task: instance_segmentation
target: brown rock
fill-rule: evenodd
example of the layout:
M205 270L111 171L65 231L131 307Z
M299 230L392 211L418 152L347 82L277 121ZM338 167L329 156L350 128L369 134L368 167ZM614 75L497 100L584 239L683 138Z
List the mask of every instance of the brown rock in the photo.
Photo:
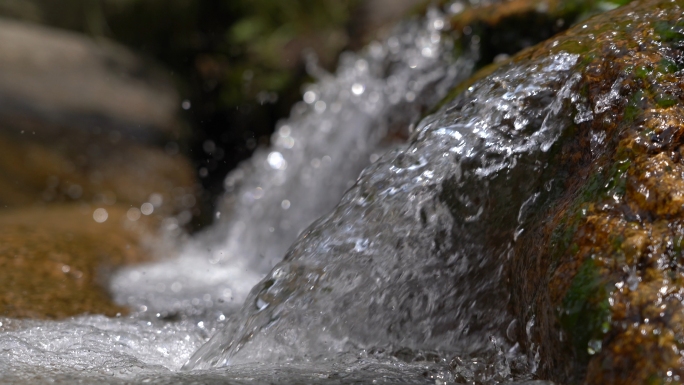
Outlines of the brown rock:
M513 308L522 319L521 326L534 321L531 341L525 341L528 347L538 346L542 361L541 376L565 383L604 384L640 384L681 383L684 378L681 362L684 337L682 294L684 287L682 263L684 166L682 157L684 82L682 74L684 59L684 4L680 1L640 1L589 20L561 35L518 56L514 60L524 60L563 51L581 55L579 95L588 101L592 119L576 124L560 144L549 167L548 175L561 181L562 189L555 192L554 203L538 213L536 222L517 243L512 276L519 285L514 291Z
M170 155L160 149L122 140L114 143L108 140L106 131L101 140L88 135L83 138L69 138L48 143L34 139L32 135L0 135L0 207L16 207L26 205L79 201L100 204L124 203L138 207L149 200L151 194L159 194L164 202L158 209L165 214L176 214L191 205L182 203L184 198L195 193L196 183L192 167L186 158L180 155Z
M126 49L105 40L94 40L76 34L0 19L0 206L0 317L60 318L86 313L113 315L127 311L112 303L106 290L107 273L117 266L149 260L159 245L156 234L162 223L176 231L197 212L196 201L197 183L191 163L177 151L181 125L177 119L178 97L170 82Z
M0 317L62 318L87 313L113 316L127 311L112 302L101 284L106 282L107 272L120 265L140 262L149 258L150 250L142 245L146 242L153 242L153 236L150 230L154 220L144 216L135 222L127 218L127 207L120 205L106 207L107 220L98 224L94 219L94 211L98 207L82 204L71 204L40 208L0 211Z

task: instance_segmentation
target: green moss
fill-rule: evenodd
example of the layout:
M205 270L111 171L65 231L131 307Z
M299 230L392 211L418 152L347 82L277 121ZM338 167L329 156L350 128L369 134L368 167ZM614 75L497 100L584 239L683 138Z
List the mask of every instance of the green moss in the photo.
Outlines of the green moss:
M581 55L589 53L590 48L585 42L578 40L571 39L567 39L551 49L554 53L561 52L565 52L573 54L579 54ZM583 61L588 60L586 61L587 65L592 59L587 60L587 57L588 56L583 56Z
M671 107L677 104L678 100L673 95L666 93L661 93L656 95L655 99L658 106L662 108L666 108Z
M609 179L606 185L606 190L604 194L604 197L608 195L615 195L624 196L626 189L626 175L627 171L631 165L631 161L626 159L627 160L618 161L614 163L609 172Z
M645 66L639 66L641 67L637 67L634 71L634 75L638 78L643 80L647 80L649 75L653 72L653 69L649 68Z
M676 23L672 24L666 21L657 21L653 23L654 30L662 42L675 42L684 40L684 21L680 21Z
M673 73L681 69L674 61L667 59L662 59L658 64L657 71L660 73L664 74L668 74Z
M598 172L590 176L587 181L578 192L576 197L570 206L565 216L554 230L551 236L549 255L554 266L558 264L562 256L568 251L573 258L579 251L579 246L573 241L578 228L586 216L589 202L597 202L610 198L614 195L623 196L626 190L626 174L631 164L628 151L624 149L618 149L616 159L610 168L603 172ZM622 240L615 249L619 250Z
M624 110L623 119L626 123L630 123L635 121L643 112L643 104L646 96L645 92L640 90L636 92L631 96L627 105Z
M609 1L605 1L605 3L613 4L614 5L618 6L622 6L630 3L632 0L607 0Z
M609 239L611 245L614 252L617 253L621 253L622 251L622 246L625 240L623 235L619 234L621 235L614 236Z
M563 300L561 313L559 318L563 329L567 331L571 338L579 359L586 362L591 354L600 349L596 341L602 340L603 336L610 328L610 306L608 302L609 292L607 283L601 277L599 270L593 259L587 258L572 281L571 286ZM588 349L593 349L592 353Z
M674 240L673 244L673 248L676 253L681 255L682 251L683 247L682 249L684 238L684 237L680 236L677 236Z

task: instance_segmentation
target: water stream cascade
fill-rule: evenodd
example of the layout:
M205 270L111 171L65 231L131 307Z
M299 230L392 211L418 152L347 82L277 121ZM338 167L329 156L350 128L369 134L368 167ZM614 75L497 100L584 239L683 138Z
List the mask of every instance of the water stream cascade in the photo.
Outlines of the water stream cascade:
M564 9L554 2L531 2L536 19L551 14L551 27L582 20L567 31L510 58L501 54L495 63L472 75L484 56L481 47L493 45L486 23L459 25L459 17L506 12L517 1L491 2L486 1L433 4L423 15L404 21L387 40L372 43L362 52L344 54L335 75L310 65L319 82L308 87L289 118L278 125L270 148L257 151L253 158L231 173L214 224L168 259L118 270L109 283L116 301L135 310L130 316L111 318L91 314L62 321L0 319L0 378L3 382L166 383L363 383L472 384L633 383L600 365L646 358L622 354L612 340L640 343L618 320L622 310L608 310L624 286L636 293L640 282L650 282L638 262L610 262L608 252L599 271L590 274L578 266L592 265L601 245L586 246L583 217L607 215L633 224L675 217L679 212L630 207L630 188L648 197L648 184L629 186L630 165L638 163L620 140L643 143L632 127L647 127L650 143L675 143L684 129L681 119L682 84L684 21L681 1L645 1L624 5L590 2L586 9ZM677 368L664 367L677 360L664 354L637 374L680 384ZM669 168L680 167L674 149L651 145L643 157L666 156ZM658 192L661 200L674 201L675 192ZM603 293L603 287L613 287L597 301L587 291ZM681 226L667 239L680 239ZM675 337L682 331L665 323ZM555 12L567 12L562 23ZM609 10L586 20L588 14Z

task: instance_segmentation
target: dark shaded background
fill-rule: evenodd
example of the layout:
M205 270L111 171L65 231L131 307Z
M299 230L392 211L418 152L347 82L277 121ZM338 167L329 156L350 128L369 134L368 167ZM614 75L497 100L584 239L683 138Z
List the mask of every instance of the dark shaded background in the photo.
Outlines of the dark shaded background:
M209 200L221 192L223 180L227 172L249 156L258 145L267 145L276 121L288 115L292 104L301 98L301 85L312 80L307 74L305 58L316 59L323 68L333 71L338 54L345 49L357 49L412 9L420 0L87 0L6 0L0 3L0 16L14 18L79 32L120 42L147 58L172 76L183 101L181 113L191 129L191 137L184 149L193 160Z

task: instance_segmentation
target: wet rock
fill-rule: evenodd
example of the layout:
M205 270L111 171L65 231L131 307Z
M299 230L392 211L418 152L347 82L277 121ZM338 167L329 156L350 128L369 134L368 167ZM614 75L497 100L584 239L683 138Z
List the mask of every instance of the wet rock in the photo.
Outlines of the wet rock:
M149 260L160 245L160 229L170 236L180 235L182 227L197 214L197 184L192 164L178 151L183 137L180 122L177 118L178 98L170 82L129 51L110 42L93 40L79 35L0 19L0 215L0 317L62 318L83 313L114 315L127 311L112 302L106 291L107 273L117 266Z
M151 200L157 201L155 211L166 215L177 214L184 210L196 210L194 195L196 191L194 172L188 160L180 154L169 154L162 148L148 146L122 139L111 131L103 131L98 135L69 136L59 139L44 139L42 135L33 135L26 133L20 135L0 134L0 207L18 207L28 205L41 205L59 202L84 202L109 205L117 203L138 207Z
M124 205L109 206L105 209L94 206L71 204L39 208L0 211L0 315L4 317L61 318L86 313L114 316L118 313L126 313L126 309L113 303L101 284L105 282L107 272L118 266L148 260L151 251L143 245L146 238L152 246L154 220L145 216L134 221L127 216L128 208Z
M552 159L545 173L549 182L546 196L536 215L526 223L525 231L517 241L511 279L514 283L512 308L524 322L518 322L520 335L530 335L526 348L542 357L541 376L565 383L608 384L680 383L684 374L681 364L684 337L682 296L684 279L682 247L684 215L684 170L682 155L684 83L684 3L676 1L641 1L596 17L518 56L513 60L524 61L559 52L579 54L581 59L576 99L586 100L588 109L574 113L568 110L575 123L552 150Z
M84 143L70 140L48 144L0 134L0 276L0 315L10 317L59 318L84 313L114 315L126 310L112 303L103 287L107 286L107 273L117 266L150 260L160 246L160 230L172 237L181 234L181 227L189 222L196 211L196 181L188 161L180 155L172 156L160 149L129 142L116 145L95 141Z

